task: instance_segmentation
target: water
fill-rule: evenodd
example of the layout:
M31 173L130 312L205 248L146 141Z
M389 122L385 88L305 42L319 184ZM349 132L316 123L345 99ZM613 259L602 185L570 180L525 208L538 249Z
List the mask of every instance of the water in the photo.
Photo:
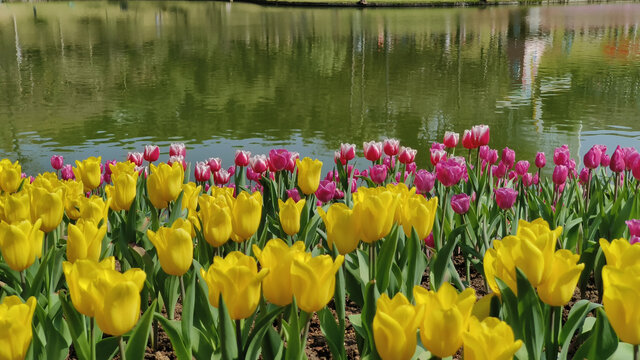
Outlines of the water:
M536 151L552 152L554 147L568 143L573 153L583 154L593 144L636 146L640 143L640 4L624 3L558 6L433 9L330 9L266 8L248 4L209 2L121 2L0 3L0 157L18 158L29 173L48 170L50 154L64 154L66 162L99 154L105 159L125 159L127 151L141 150L145 143L161 144L165 161L171 141L188 143L188 162L219 155L230 166L235 149L244 148L260 154L273 147L284 147L328 161L341 142L356 143L360 149L363 141L397 136L402 144L416 148L421 168L428 164L428 147L448 130L459 132L481 122L491 126L491 146L515 148L519 159L533 160Z

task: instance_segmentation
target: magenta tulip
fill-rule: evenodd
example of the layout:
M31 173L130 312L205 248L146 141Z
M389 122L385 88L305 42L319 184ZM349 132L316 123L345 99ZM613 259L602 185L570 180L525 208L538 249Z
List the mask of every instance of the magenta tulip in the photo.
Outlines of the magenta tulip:
M375 161L379 160L382 155L383 150L383 146L382 142L379 142L371 141L369 142L364 142L363 144L364 156L366 159L371 161Z
M376 165L369 168L369 174L372 181L377 184L381 184L385 182L386 179L388 174L388 170L386 166L382 165Z
M249 160L252 152L248 151L241 150L237 149L235 153L234 161L235 165L240 167L244 167L249 165Z
M603 153L601 160L601 164L600 162L601 167L605 167L605 168L609 167L610 163L610 158L608 154Z
M631 236L640 236L640 220L638 219L631 219L624 222L627 224Z
M470 205L470 198L467 194L463 193L461 194L453 195L451 199L451 206L454 211L458 214L464 214L468 212Z
M59 155L53 155L52 157L51 155L50 161L52 168L56 170L59 170L63 168L64 164L63 156Z
M485 160L483 161L488 162L488 158L490 150L491 150L489 146L485 145L481 146L480 145L478 155L480 159Z
M170 146L170 154L169 152L170 157L177 156L187 157L186 156L186 147L184 143L172 143Z
M505 147L502 152L501 161L506 167L508 169L512 169L514 165L515 161L515 151L507 147Z
M436 177L444 186L449 187L454 185L458 183L461 179L463 175L464 171L458 162L454 159L449 159L439 162L436 166Z
M285 149L272 149L269 153L269 160L274 172L275 171L280 171L285 169L289 160L291 156L290 152Z
M583 159L584 165L586 168L591 169L596 169L600 164L602 156L602 154L599 147L593 146L592 148L588 150Z
M398 154L399 150L399 140L395 139L385 139L383 143L383 147L384 153L388 156L394 156Z
M207 161L210 168L212 172L215 172L221 169L221 166L222 162L220 158L209 158Z
M587 183L589 179L589 170L588 168L584 168L580 171L579 176L579 180L581 184L587 184Z
M559 147L554 150L554 155L553 160L555 165L566 165L570 157L570 152L568 146L566 144Z
M249 164L252 170L256 173L261 174L268 170L268 160L266 156L267 155L256 155L252 157L251 157L249 161Z
M529 162L525 160L521 160L516 163L515 168L516 173L520 176L522 176L526 173L528 172L530 166Z
M511 208L515 203L518 193L517 191L511 188L499 188L494 190L497 204L499 208L503 210L507 210Z
M418 151L409 147L406 147L402 146L399 153L398 159L401 163L406 164L412 163L415 161L415 157Z
M323 203L327 203L333 199L336 191L336 186L335 182L326 180L321 180L318 188L315 193L317 199Z
M616 149L611 157L610 165L609 166L612 171L616 173L619 173L625 170L626 167L625 160L624 152L620 146L616 146L618 147Z
M154 145L146 145L144 151L143 156L145 161L150 162L154 162L158 160L159 159L160 151L159 147Z
M533 175L530 173L526 173L522 176L521 180L522 182L525 187L530 187L533 183Z
M443 141L444 145L448 148L455 148L457 145L459 141L459 134L454 132L446 131L448 132L445 132Z
M507 171L507 168L503 162L502 161L496 166L497 165L492 166L492 173L493 177L498 178L498 179L502 178L506 175Z
M228 183L230 179L231 174L226 170L222 167L221 169L215 172L213 172L214 182L217 185L223 185Z
M290 152L290 156L287 163L285 167L285 170L289 171L292 174L296 167L296 160L300 159L299 158L299 153L297 152Z
M300 201L301 197L301 196L297 188L295 188L286 191L288 199L289 198L291 198L296 202Z
M539 152L536 154L535 163L536 167L540 169L545 167L546 163L546 157L544 152Z
M414 182L414 186L416 187L416 191L421 194L426 194L430 192L434 187L436 178L434 174L424 169L421 169L416 172Z
M428 247L432 249L435 248L435 243L433 233L430 233L428 237L424 239L425 245Z
M559 186L564 184L566 181L568 176L569 170L567 166L561 165L557 165L554 169L552 176L552 179L555 185Z
M491 165L496 163L498 159L498 151L496 150L490 149L487 154L487 159L488 164L492 164Z
M474 125L471 130L475 147L478 147L484 145L488 145L490 138L490 131L489 126L485 125Z
M195 167L194 174L196 181L203 182L205 182L209 180L211 175L211 170L209 166L206 162L197 162Z
M63 180L71 180L75 179L75 176L73 172L73 168L71 164L66 164L61 170L61 176Z
M636 149L632 147L622 149L625 153L625 170L629 171L632 170L633 166L640 156Z
M133 163L137 166L141 166L144 160L143 153L137 152L129 152L127 158L127 160Z

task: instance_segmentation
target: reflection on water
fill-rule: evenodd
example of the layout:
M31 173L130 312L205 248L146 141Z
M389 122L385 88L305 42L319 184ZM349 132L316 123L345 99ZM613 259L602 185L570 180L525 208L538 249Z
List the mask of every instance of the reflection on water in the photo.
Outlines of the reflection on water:
M394 137L419 150L418 159L424 167L430 142L440 140L445 130L459 131L481 122L491 126L494 147L515 146L521 156L532 160L535 152L568 143L573 152L583 152L594 143L637 145L640 134L640 40L638 36L640 5L623 3L599 5L449 9L319 9L264 8L248 4L193 2L123 2L0 4L0 156L19 158L30 172L48 169L48 156L60 152L70 160L97 154L122 160L128 150L141 149L143 144L185 141L191 148L187 159L194 161L215 155L230 163L234 148L245 147L257 154L280 145L330 161L331 150L343 142L361 143L366 140Z

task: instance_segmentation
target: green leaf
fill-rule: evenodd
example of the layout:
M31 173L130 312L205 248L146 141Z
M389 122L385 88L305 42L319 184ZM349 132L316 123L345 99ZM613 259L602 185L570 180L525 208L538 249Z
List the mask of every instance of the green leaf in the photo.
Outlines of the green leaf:
M583 299L574 304L570 311L566 322L561 329L559 336L559 344L561 344L562 348L559 359L562 360L566 359L571 341L576 330L580 327L588 313L592 311L596 308L601 307L602 305L593 303L587 300Z
M160 313L155 312L154 317L161 325L163 329L169 338L175 353L178 359L183 360L191 360L190 351L187 350L181 337L181 325L179 321L169 320L160 314Z
M587 359L591 360L602 359L606 359L615 352L618 346L618 338L610 324L606 315L602 308L598 308L596 311L597 315L595 323L592 329L591 329L589 338L578 349L574 357L576 359Z
M398 239L399 226L395 225L389 235L384 240L381 248L379 254L376 265L376 273L375 277L378 290L381 294L387 290L389 284L391 273L391 266L394 260Z
M454 229L449 235L445 244L437 253L432 261L432 268L433 280L437 291L444 280L444 276L448 266L448 262L450 262L455 246L457 245L459 236L465 231L465 224Z
M119 337L107 337L97 342L96 347L96 360L108 360L113 358L118 351L119 347Z
M135 328L133 329L129 338L125 353L127 359L143 359L150 332L154 312L156 305L156 300L154 300L149 308L147 309L138 322Z
M237 358L240 350L238 349L236 341L235 326L229 315L228 311L221 294L219 295L218 319L218 332L221 341L222 359L228 360Z
M379 357L376 350L373 332L373 321L376 311L376 303L378 296L376 289L375 281L367 283L365 290L365 303L362 312L362 325L366 333L367 350L366 354L368 354L374 359L378 359Z
M260 353L260 347L263 341L265 335L269 329L273 329L272 325L275 319L284 311L285 307L276 307L275 309L259 317L254 326L250 334L246 340L245 349L246 358L251 359L257 359Z
M425 254L421 251L420 240L418 235L415 229L412 228L412 232L411 237L407 239L405 249L408 261L406 269L404 287L404 291L410 302L413 297L413 287L421 283L424 272L427 266L427 262Z
M183 342L188 353L191 358L191 332L193 327L193 323L195 302L195 281L196 277L194 273L193 275L187 278L188 283L185 290L185 295L186 299L182 299L182 305L183 305L181 322L182 332L182 336ZM186 279L182 278L183 282ZM186 274L182 276L188 276Z
M523 340L530 358L535 359L539 359L541 355L544 344L545 327L549 324L545 323L540 301L535 290L530 283L523 272L517 267L516 272L518 295L517 294L518 304L518 309L519 317L522 321L523 334L524 338Z
M318 312L318 316L322 332L324 334L330 349L333 359L346 359L346 355L344 343L344 329L340 329L336 322L332 313L326 306L320 311Z

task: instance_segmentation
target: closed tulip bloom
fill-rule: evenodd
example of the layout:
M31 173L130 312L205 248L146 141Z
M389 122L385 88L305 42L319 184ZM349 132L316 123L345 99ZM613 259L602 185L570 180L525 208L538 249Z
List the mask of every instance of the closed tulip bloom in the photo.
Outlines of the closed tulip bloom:
M640 299L640 266L635 266L624 268L614 268L609 265L605 265L602 270L603 292L603 305L609 321L621 341L635 345L640 345L640 307L638 307L637 300Z
M268 241L264 248L261 251L257 245L253 244L253 251L260 264L262 269L269 269L269 273L262 281L263 293L265 297L269 302L279 306L285 306L291 303L293 298L293 292L291 282L291 265L296 253L305 253L305 244L301 241L297 241L290 248L283 240L275 238Z
M625 222L628 227L631 236L640 236L640 219L630 219L632 220L625 221Z
M536 167L539 168L544 168L546 164L546 157L544 152L539 152L536 154L535 163Z
M416 173L414 181L414 185L416 188L417 193L422 194L426 194L430 192L434 187L436 178L434 174L424 169L419 169Z
M135 268L122 273L110 269L106 269L100 272L97 278L93 282L94 290L92 293L95 303L95 318L98 325L104 333L114 336L120 336L130 331L137 323L140 316L140 310L141 298L140 293L144 285L146 274L142 269Z
M96 309L96 302L94 302L95 290L93 286L93 281L98 277L100 272L108 269L115 270L115 257L109 257L98 263L98 262L87 259L80 259L74 262L63 262L63 272L68 285L71 298L74 308L85 316L94 317Z
M417 194L408 196L404 203L400 204L401 209L401 213L399 217L399 222L402 226L404 232L407 237L410 237L412 233L411 228L415 229L418 235L419 239L425 239L432 231L438 205L438 198L434 197L428 200L422 195ZM366 220L362 219L361 218L362 224L367 224Z
M463 147L466 149L473 149L477 147L474 141L473 135L471 131L472 130L464 130L462 140Z
M0 188L6 193L12 193L18 190L22 181L22 170L21 166L18 161L11 163L8 159L4 159L0 161Z
M618 173L624 171L626 166L624 152L620 146L619 147L618 145L610 159L610 168L613 172Z
M490 140L490 129L488 125L474 125L471 130L474 140L475 145L476 143L476 147L485 145L489 145L488 144Z
M76 179L81 180L84 186L84 191L87 192L91 191L97 188L101 183L101 157L90 157L82 161L76 160L76 167L72 169Z
M63 169L61 168L65 165L64 164L63 156L59 155L52 155L50 159L50 163L53 169L58 170Z
M30 208L31 216L32 220L41 219L42 223L41 230L48 233L57 228L61 221L64 213L63 194L63 190L59 189L55 192L48 192L46 189L38 187L30 187L29 190L31 199Z
M384 153L388 156L394 156L398 154L399 150L399 140L395 139L385 139L383 143L383 149Z
M464 169L454 158L439 162L436 166L436 177L444 186L448 187L452 186L456 184L461 180L464 173Z
M568 167L567 167L563 165L559 165L555 167L553 172L552 179L555 185L559 186L565 183L567 179L569 171Z
M488 317L481 321L473 316L469 319L468 330L463 334L464 352L465 359L474 360L511 360L523 344L522 340L515 340L513 331L507 323L493 317Z
M372 243L388 235L394 222L396 210L399 203L399 196L383 188L371 189L362 188L358 192L354 194L354 211L361 224L367 224L367 226L361 226L361 241L368 243Z
M188 220L178 219L173 223L171 227L160 227L157 232L151 230L147 230L147 236L156 249L161 266L165 273L176 276L181 276L185 274L191 266L193 259L193 243L191 235L192 225Z
M335 275L344 261L343 255L338 255L334 262L330 255L321 255L313 258L310 253L298 253L294 258L291 267L291 278L293 294L296 298L297 304L300 309L310 314L323 308L333 298L335 287Z
M440 149L430 149L430 161L433 166L435 166L441 161L443 161L447 159L447 154L446 150Z
M511 208L515 204L517 197L518 193L516 190L509 188L499 188L494 190L497 204L499 208L503 210L507 210Z
M464 214L468 212L470 205L470 197L466 194L462 193L462 194L453 195L451 199L451 206L454 211L458 214Z
M319 186L321 174L322 167L323 163L317 159L313 159L306 157L301 160L296 160L296 164L298 169L298 185L304 194L308 195L312 194L316 192Z
M211 169L212 173L213 172L220 170L222 162L220 158L209 158L207 161L208 164Z
M116 176L112 175L113 185L106 185L105 190L108 199L110 199L110 208L115 211L119 211L123 210L128 211L136 196L137 190L137 183L139 174L135 171L130 174L128 173L124 173Z
M100 256L102 243L107 231L107 227L106 223L99 227L94 222L81 219L75 224L69 224L68 231L67 247L66 252L68 261L73 263L80 259L89 259L97 262Z
M171 166L162 162L157 168L155 165L151 164L151 173L147 180L147 186L150 200L156 209L162 209L168 207L168 202L176 200L182 190L182 186L184 181L184 168L177 162Z
M382 165L375 165L371 167L370 166L369 173L372 181L377 184L382 184L384 183L386 179L388 174L388 170L386 166Z
M618 239L615 239L610 242L604 239L600 239L599 243L605 256L607 265L612 268L624 269L625 268L640 265L640 245L632 244L628 241L622 238Z
M139 152L129 152L127 156L127 160L137 166L141 166L142 165L144 160L144 156L143 153Z
M303 199L297 202L290 198L285 202L278 198L279 210L279 215L280 223L284 232L291 236L297 234L300 229L300 221L301 213L307 200Z
M455 148L457 145L459 141L459 134L454 132L447 131L444 135L444 139L443 141L444 145L448 148Z
M209 166L206 162L197 162L195 167L194 174L196 181L201 182L207 182L210 178L211 174L211 170Z
M577 264L581 255L575 254L568 250L563 249L555 252L551 264L550 276L545 281L538 285L537 289L540 299L547 304L554 306L563 306L569 302L574 292L581 273L584 268L585 264Z
M28 268L34 263L35 259L40 257L42 253L43 233L40 229L43 220L39 219L33 224L28 219L14 224L8 224L5 222L0 223L0 250L5 261L11 269L18 271L22 271Z
M423 345L434 355L442 358L454 355L462 344L462 336L467 327L467 323L476 300L474 288L468 288L459 294L451 284L445 281L437 292L429 291L419 286L415 286L413 290L416 306L424 308L424 314L420 326L420 335Z
M75 175L73 171L73 168L71 164L67 164L62 168L60 173L63 180L75 180Z
M380 142L371 141L369 142L364 142L363 144L364 156L367 160L374 161L375 161L379 160L382 154L383 150L383 144Z
M590 149L586 153L583 158L585 167L589 169L595 169L600 165L602 154L599 147L594 146Z
M184 143L172 143L170 146L170 157L173 156L180 156L185 157L186 155L186 147Z
M520 176L522 176L527 173L530 165L528 161L524 160L522 160L517 162L515 167L516 171L516 173Z
M190 213L196 211L198 203L198 198L200 195L202 187L200 186L196 186L196 183L190 182L182 185L183 197L181 202L181 206L182 210L188 209Z
M401 360L405 359L410 360L415 352L417 344L417 339L416 334L422 315L423 307L415 308L402 293L397 293L391 300L385 292L378 299L376 303L376 312L373 322L373 327L374 339L377 352L383 360L394 359Z
M560 147L555 149L554 151L554 155L553 160L555 165L566 165L569 160L570 156L570 152L568 147L569 146L565 144Z
M262 194L257 191L251 194L243 191L237 197L232 210L232 216L233 232L238 238L237 240L234 236L234 241L241 242L251 237L258 229L260 223L263 203Z
M83 197L79 202L80 218L99 224L101 220L102 221L107 222L108 211L110 206L110 198L105 202L103 198L96 195L94 195L89 198Z
M212 306L218 308L219 304L218 302L221 294L228 311L231 319L236 320L247 318L253 314L260 300L261 294L260 292L262 280L267 276L270 270L265 268L257 272L257 265L254 259L237 251L229 253L225 258L216 256L211 266L206 272L202 267L200 271L208 286L209 300Z
M12 223L18 222L31 219L30 206L30 201L29 191L23 191L16 193L7 195L5 199L4 206L4 214L7 222Z
M416 154L417 154L417 150L413 149L409 147L404 147L403 145L400 150L398 158L399 161L404 164L409 164L414 162Z
M3 344L0 348L0 359L7 360L20 360L25 358L32 339L32 320L37 304L37 299L31 295L24 304L18 296L6 296L0 303L0 344Z
M360 238L360 218L355 215L353 210L343 203L335 203L331 205L326 213L322 208L318 207L317 211L324 223L326 228L327 240L330 249L336 246L340 254L344 255L349 253L356 249Z
M261 174L268 170L268 159L266 155L254 155L254 156L250 158L249 163L250 166L253 171L259 174Z
M515 151L507 147L505 147L502 152L501 161L506 165L507 169L511 169L513 166L515 162Z
M219 194L216 196L203 195L198 200L200 207L199 216L202 222L202 230L206 241L214 247L218 247L226 243L231 236L233 232L231 213L231 209L233 205L233 198L227 195Z
M217 185L223 185L228 183L230 179L231 174L225 169L220 169L220 170L213 172L214 182Z
M149 162L153 162L157 161L159 157L160 151L159 147L154 145L146 145L144 151L143 155L144 159L145 160Z
M86 197L84 191L84 187L81 181L68 180L63 182L65 187L64 196L64 204L65 212L69 218L73 220L77 220L80 216L79 206L82 198Z
M321 180L318 188L315 193L317 199L323 203L326 203L332 200L336 191L336 183L330 180Z

